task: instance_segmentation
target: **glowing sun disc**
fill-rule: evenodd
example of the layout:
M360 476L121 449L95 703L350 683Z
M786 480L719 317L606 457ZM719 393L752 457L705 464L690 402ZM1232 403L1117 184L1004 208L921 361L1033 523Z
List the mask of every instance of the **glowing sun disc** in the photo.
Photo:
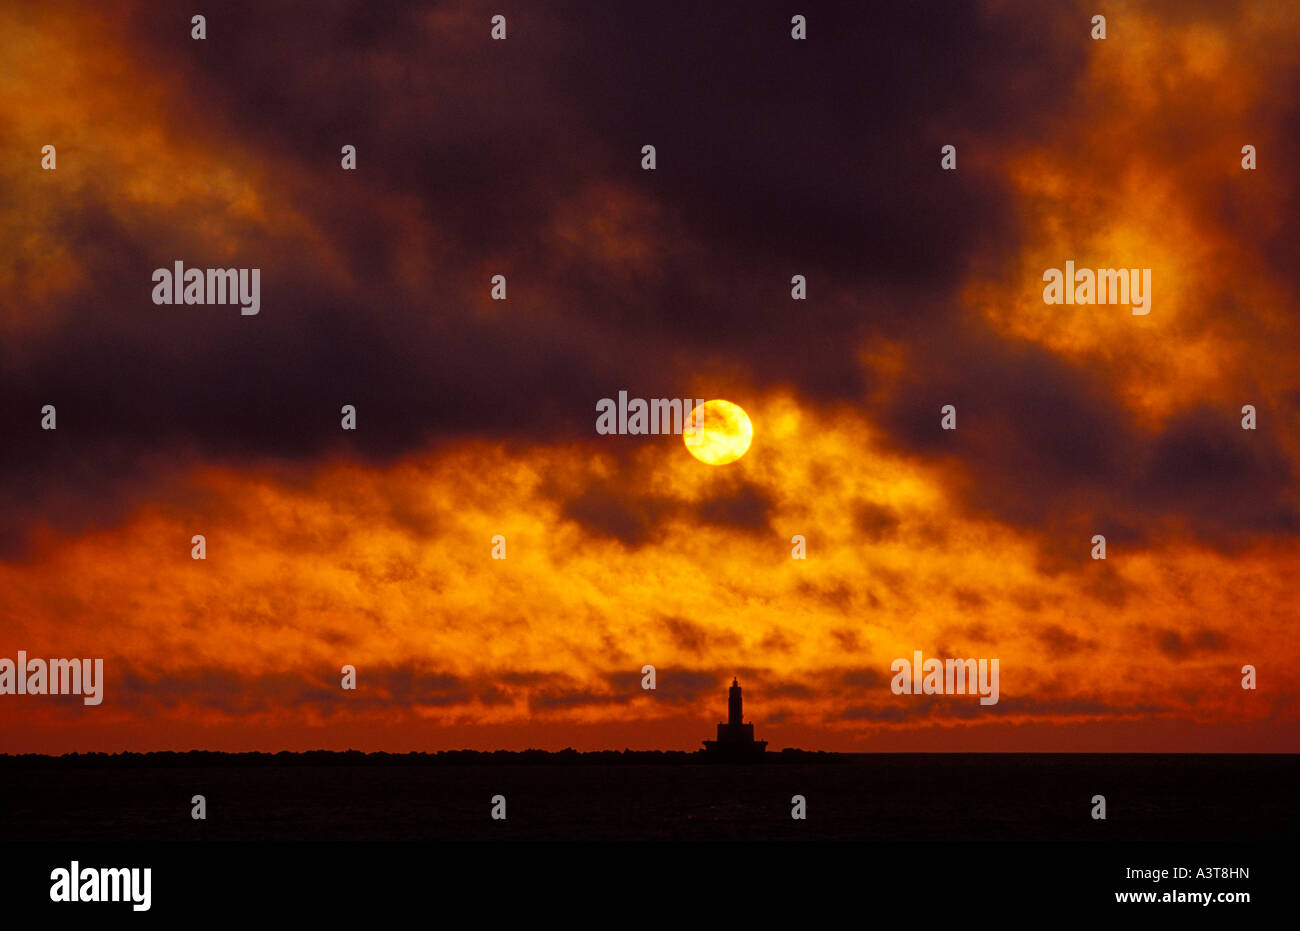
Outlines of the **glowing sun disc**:
M745 454L751 443L753 432L751 421L745 411L737 405L726 400L714 399L699 405L692 411L682 435L689 452L698 460L710 465L723 465L733 462Z

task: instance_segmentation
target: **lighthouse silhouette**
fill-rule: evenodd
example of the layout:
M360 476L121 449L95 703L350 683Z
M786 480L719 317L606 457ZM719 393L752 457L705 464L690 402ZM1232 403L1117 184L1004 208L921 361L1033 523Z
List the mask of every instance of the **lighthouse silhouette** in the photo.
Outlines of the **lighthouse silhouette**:
M742 691L737 679L733 678L728 697L728 722L717 724L717 739L703 741L705 755L712 759L736 761L761 759L766 749L767 741L756 741L754 737L754 725L743 723L743 706Z

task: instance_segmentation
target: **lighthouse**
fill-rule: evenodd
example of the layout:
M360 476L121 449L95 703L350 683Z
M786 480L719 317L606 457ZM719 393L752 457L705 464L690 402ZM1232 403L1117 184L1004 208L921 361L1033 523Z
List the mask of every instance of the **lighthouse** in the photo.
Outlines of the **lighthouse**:
M742 689L734 676L728 695L728 722L717 724L717 740L703 740L705 756L715 759L735 761L761 759L768 742L754 740L754 725L744 723Z

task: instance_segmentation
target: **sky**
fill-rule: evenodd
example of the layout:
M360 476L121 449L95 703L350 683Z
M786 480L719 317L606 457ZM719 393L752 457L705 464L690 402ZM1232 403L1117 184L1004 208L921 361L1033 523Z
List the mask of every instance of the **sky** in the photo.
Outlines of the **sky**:
M739 676L749 719L770 746L851 751L1300 752L1295 580L1300 566L1300 261L1300 7L1291 2L899 3L493 3L409 5L205 3L207 39L170 3L5 4L0 23L0 657L103 657L103 704L68 696L0 696L0 753L181 750L695 749L725 715L727 685ZM736 463L714 467L693 459L678 436L598 435L596 404L622 390L641 398L726 398L749 412L754 443ZM891 662L919 650L927 657L998 658L1001 699L892 693ZM1152 269L1151 309L1043 302L1043 272L1065 265ZM259 267L262 307L153 304L153 269ZM507 15L507 40L490 39L493 14ZM790 38L794 12L807 16L807 40ZM942 146L956 146L957 170L940 168ZM507 300L491 299L492 276L507 277ZM791 300L792 276L806 277L807 300ZM357 430L340 429L344 404L355 406ZM356 146L356 171L341 168L342 146ZM43 405L56 406L57 429L41 429ZM205 535L207 559L191 558L192 535ZM43 145L56 146L57 168L41 169ZM341 689L342 666L355 666L357 689Z

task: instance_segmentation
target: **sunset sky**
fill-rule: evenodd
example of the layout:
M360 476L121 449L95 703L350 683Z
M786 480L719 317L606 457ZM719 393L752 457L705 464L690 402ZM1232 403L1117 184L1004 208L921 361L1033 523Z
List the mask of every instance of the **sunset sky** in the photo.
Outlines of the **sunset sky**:
M1300 495L1300 4L1279 2L686 3L444 2L393 14L366 2L277 5L4 4L0 30L0 657L104 657L104 703L63 696L0 696L0 751L544 748L695 749L726 714L726 686L738 675L758 736L780 750L1300 752ZM754 444L728 466L697 462L678 436L600 436L595 405L622 390L641 398L728 398L750 415ZM999 658L1001 700L892 694L890 662L918 650L928 656ZM1042 272L1070 260L1082 267L1152 268L1152 307L1044 304ZM261 307L154 305L152 271L186 266L261 268ZM791 14L808 16L808 40L790 39ZM507 41L489 39L492 14L508 16ZM940 147L957 146L957 171L940 170ZM207 39L189 38L194 12L207 15ZM956 406L958 430L940 430L942 405ZM356 405L357 431L339 428L343 404ZM791 276L807 277L808 300L791 300ZM341 170L340 148L356 145L357 171ZM357 690L339 688L343 664L357 667ZM508 300L490 300L495 274L507 276ZM1106 535L1107 560L1090 558L1092 535ZM1258 690L1241 689L1244 664L1257 666ZM641 689L642 665L657 667L658 689ZM207 560L191 559L192 535L206 535ZM1089 38L1095 13L1107 16L1107 39ZM1240 429L1244 404L1258 409L1258 429ZM57 430L40 429L44 404L56 405ZM57 169L41 170L43 145L57 147ZM644 144L657 147L657 169L641 170ZM807 560L791 559L792 536L807 538ZM1245 144L1257 147L1258 169L1241 169Z

